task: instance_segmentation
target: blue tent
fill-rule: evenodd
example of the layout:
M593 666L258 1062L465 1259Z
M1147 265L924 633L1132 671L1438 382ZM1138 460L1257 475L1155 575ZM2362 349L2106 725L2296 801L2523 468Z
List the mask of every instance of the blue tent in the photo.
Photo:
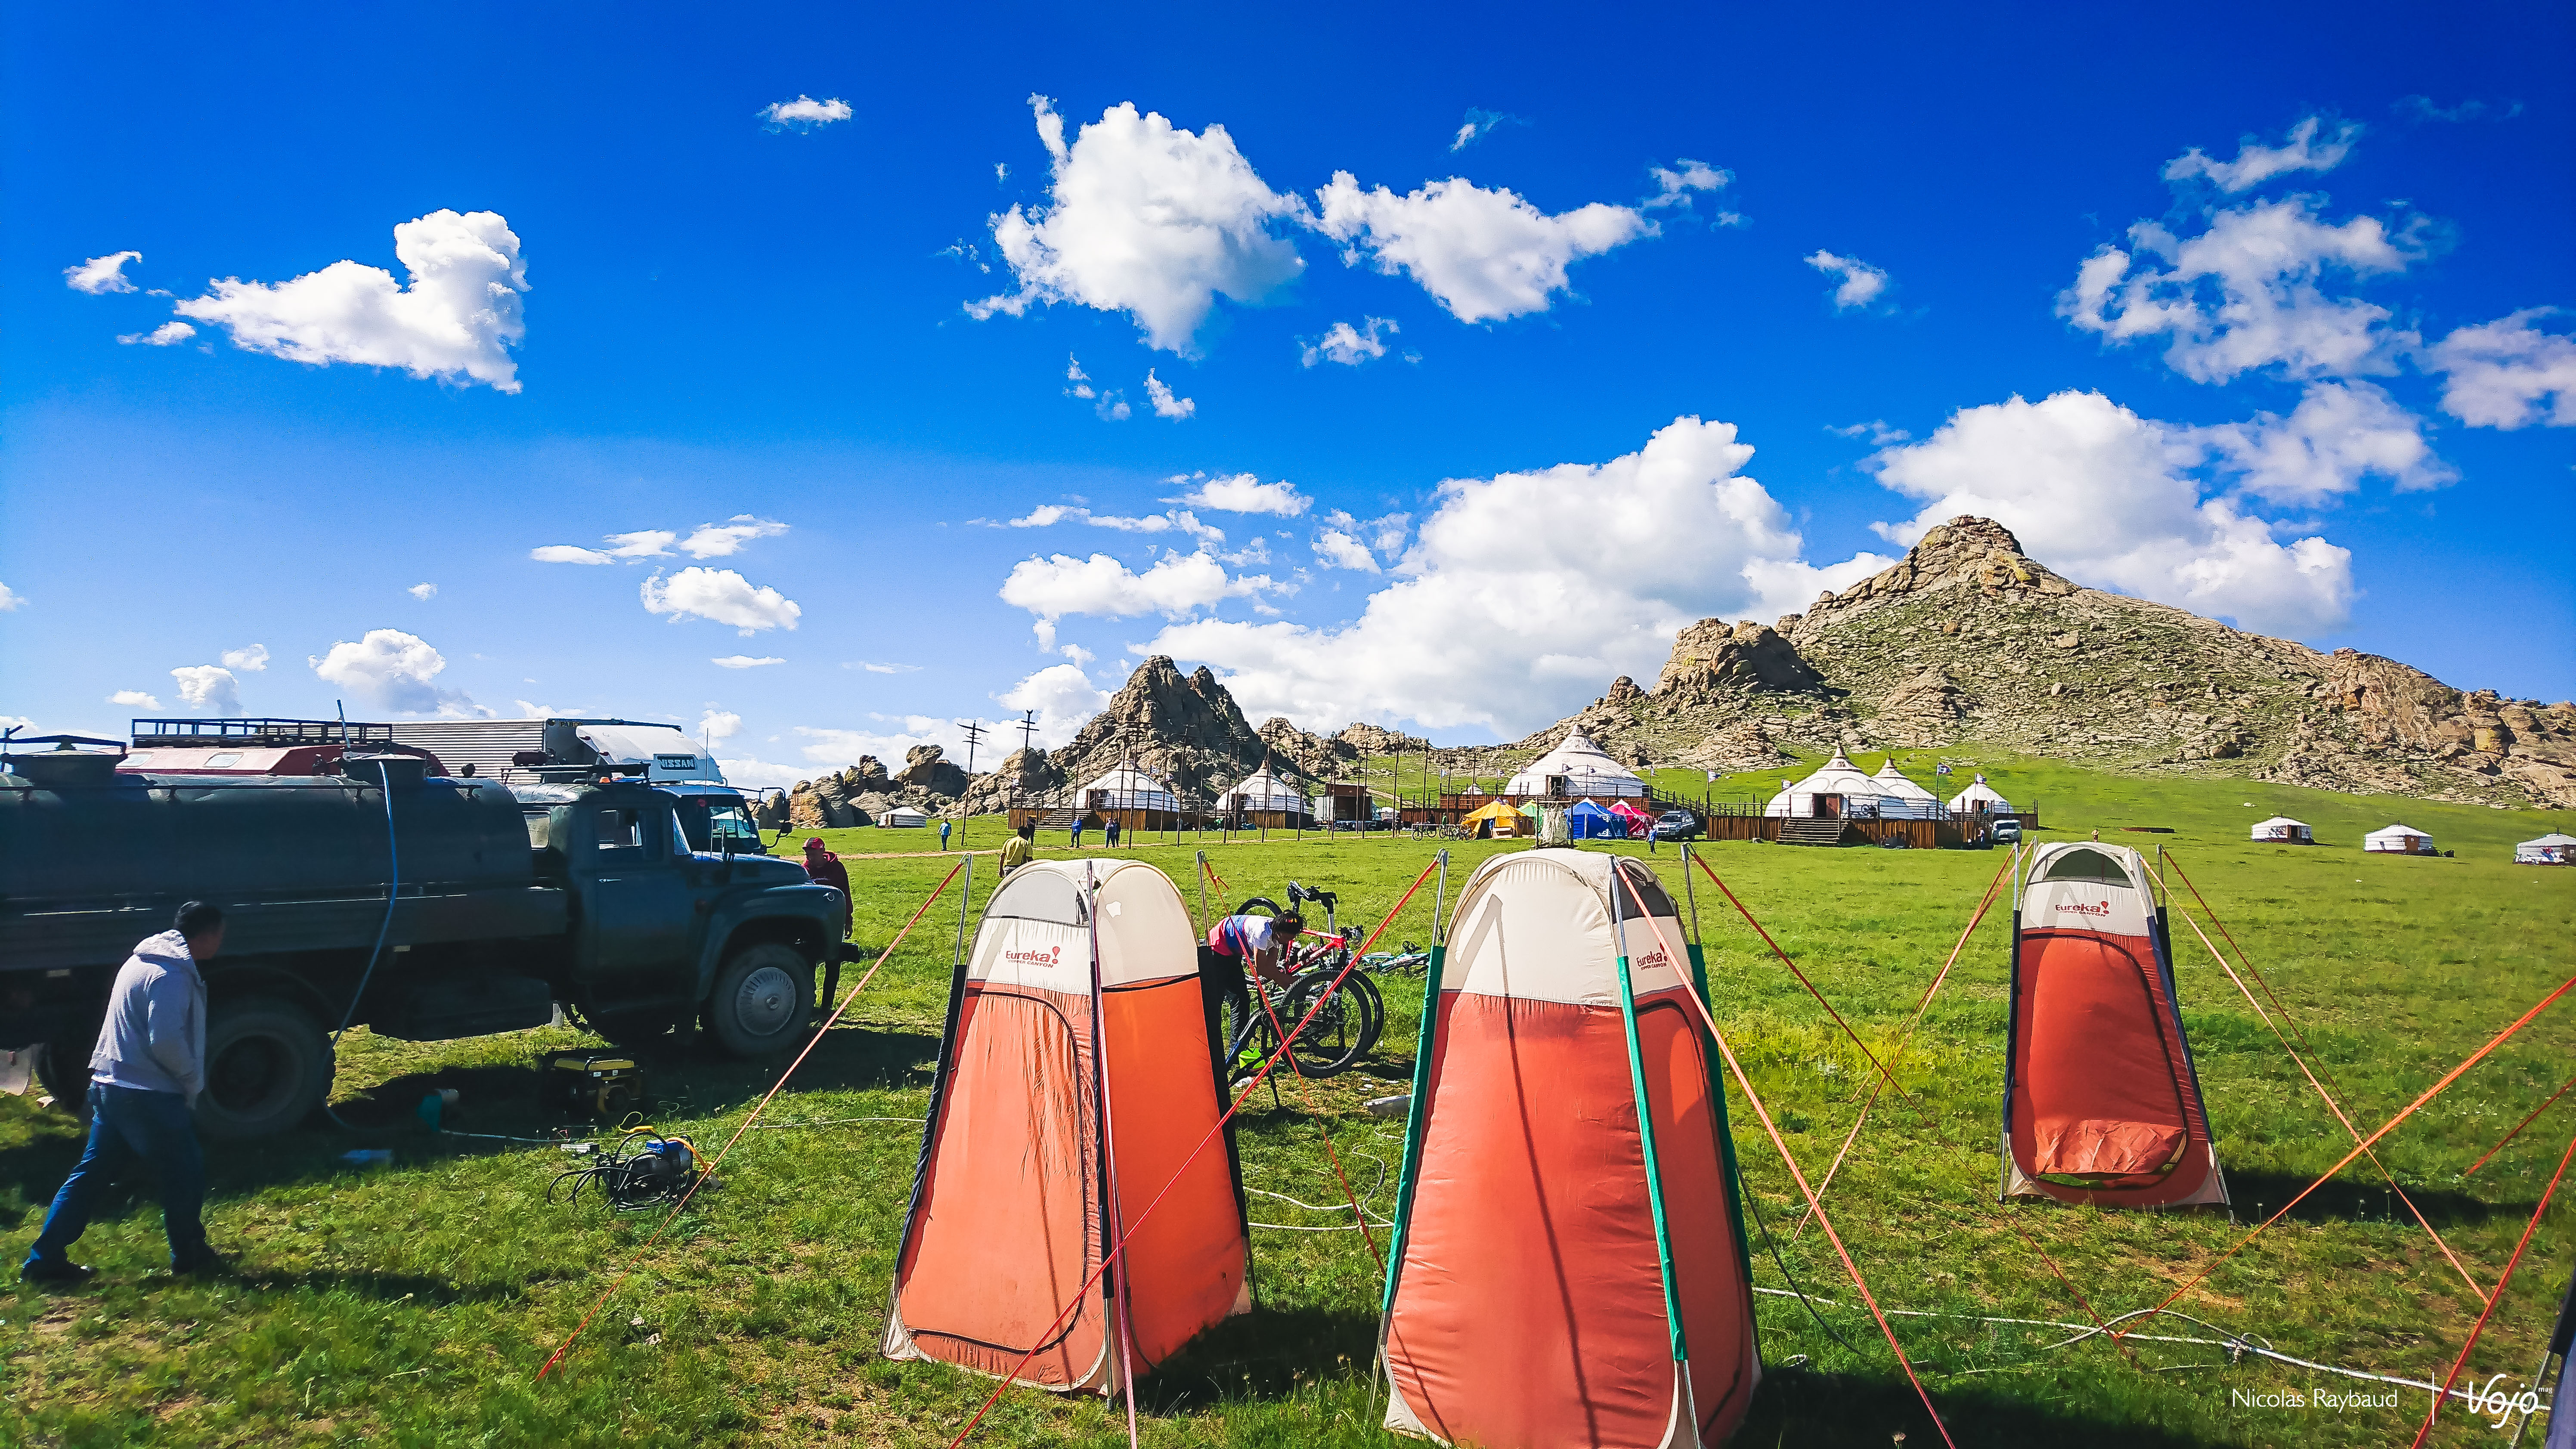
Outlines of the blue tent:
M1569 807L1564 815L1568 836L1572 839L1606 838L1615 839L1628 839L1628 823L1626 819L1586 798Z

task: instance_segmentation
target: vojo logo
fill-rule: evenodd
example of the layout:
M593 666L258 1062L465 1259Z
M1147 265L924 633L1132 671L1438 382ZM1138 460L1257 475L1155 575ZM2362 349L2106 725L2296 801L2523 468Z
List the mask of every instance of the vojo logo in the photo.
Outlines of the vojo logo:
M1005 952L1005 960L1015 963L1042 966L1052 966L1058 964L1062 947L1058 946L1039 950L1014 950Z

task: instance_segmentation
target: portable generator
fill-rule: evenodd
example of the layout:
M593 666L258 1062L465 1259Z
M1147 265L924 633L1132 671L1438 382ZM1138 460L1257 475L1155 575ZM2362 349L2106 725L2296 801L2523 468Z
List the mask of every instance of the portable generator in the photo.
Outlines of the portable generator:
M644 1073L633 1058L609 1052L572 1050L547 1053L540 1058L541 1096L548 1108L568 1118L603 1123L618 1123L629 1114L645 1110L648 1104Z

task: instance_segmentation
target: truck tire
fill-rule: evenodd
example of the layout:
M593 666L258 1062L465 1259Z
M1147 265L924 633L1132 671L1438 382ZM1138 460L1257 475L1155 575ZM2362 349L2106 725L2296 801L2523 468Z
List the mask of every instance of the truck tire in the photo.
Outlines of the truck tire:
M669 1044L672 1032L681 1022L685 1013L676 1007L618 1012L585 1012L581 1021L588 1030L621 1050L638 1052Z
M46 1092L54 1098L54 1108L72 1116L86 1133L90 1124L88 1092L91 1081L90 1061L95 1049L96 1031L84 1036L75 1035L58 1036L45 1044L46 1049L38 1064L38 1077Z
M706 1006L707 1025L729 1054L746 1059L778 1054L800 1043L812 1017L815 985L812 963L793 947L775 942L752 945L735 952L720 970Z
M333 1075L329 1039L311 1014L295 1005L267 996L217 1003L210 1011L206 1035L206 1084L195 1109L200 1133L212 1140L240 1140L270 1135L298 1126L324 1102Z

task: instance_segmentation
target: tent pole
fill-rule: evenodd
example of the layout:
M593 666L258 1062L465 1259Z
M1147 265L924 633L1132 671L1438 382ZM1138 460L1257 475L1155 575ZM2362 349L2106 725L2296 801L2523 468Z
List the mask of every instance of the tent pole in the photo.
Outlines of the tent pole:
M1687 1371L1688 1357L1669 1228L1638 1027L1620 891L1621 882L1618 858L1613 856L1609 894L1614 931L1622 1024L1631 1072L1633 1094L1639 1115L1639 1132L1658 1255L1673 1360Z
M1417 1032L1417 1052L1407 1118L1405 1142L1387 1260L1381 1310L1380 1364L1384 1362L1385 1342L1399 1280L1428 1112L1428 1089L1446 950L1442 913L1449 851L1443 849L1435 857L1439 872L1432 932L1434 939L1426 968L1424 1001Z
M1103 1257L1122 1251L1126 1241L1117 1177L1114 1125L1109 1096L1105 1004L1098 939L1098 884L1094 866L1086 862L1083 902L1089 948L1095 1095L1100 1132L1104 1208L1103 1227L1110 1240L1103 1244ZM1132 1352L1131 1275L1123 1264L1106 1285L1111 1293L1120 1348L1120 1389L1126 1404L1132 1445L1136 1434Z

